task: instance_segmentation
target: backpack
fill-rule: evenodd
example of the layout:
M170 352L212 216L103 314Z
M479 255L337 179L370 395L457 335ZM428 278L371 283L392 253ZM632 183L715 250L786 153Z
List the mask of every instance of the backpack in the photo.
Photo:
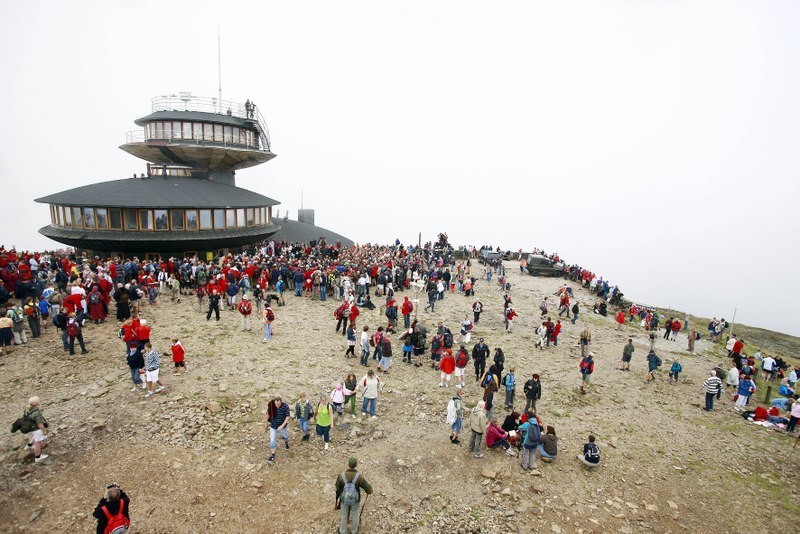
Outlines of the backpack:
M493 375L491 373L487 373L484 378L481 382L480 387L485 388L490 384L493 379Z
M37 430L38 426L35 419L30 415L38 410L34 410L30 412L24 412L22 417L19 418L12 423L11 432L13 433L19 431L24 434ZM45 427L49 426L46 420L44 423Z
M31 317L35 315L35 307L32 305L24 307L24 311L25 315Z
M586 454L588 459L589 458L595 458L599 460L600 456L600 452L599 449L595 443L589 443L588 445L588 449Z
M462 351L460 351L457 356L456 363L457 367L462 368L466 367L466 366L468 362L468 357L466 353Z
M266 316L268 321L274 321L275 317L274 313L271 308L267 308L266 312Z
M452 348L453 344L453 337L451 332L447 331L443 336L444 340L444 347L447 348Z
M432 351L436 351L440 349L441 345L441 344L438 337L434 337L432 341L431 346Z
M99 293L94 293L93 291L90 296L90 304L98 304L100 301L100 297Z
M344 485L340 497L340 503L349 506L356 505L360 500L360 495L356 483L359 477L360 473L356 473L352 481L348 481L346 477L346 472L342 472L342 478Z
M72 337L76 337L77 336L79 332L79 328L76 321L73 321L67 324L67 332L68 336Z
M580 370L581 374L591 374L591 364L585 359L580 362Z
M12 320L14 324L19 324L23 322L24 321L24 317L23 315L18 308L14 308L11 310L12 316Z
M251 313L252 309L251 305L248 301L244 301L242 304L242 313L246 315Z
M112 516L109 511L106 504L101 509L106 517L107 521L107 525L104 531L104 534L127 534L130 524L129 519L123 515L125 503L121 498L120 500L119 509L117 514Z

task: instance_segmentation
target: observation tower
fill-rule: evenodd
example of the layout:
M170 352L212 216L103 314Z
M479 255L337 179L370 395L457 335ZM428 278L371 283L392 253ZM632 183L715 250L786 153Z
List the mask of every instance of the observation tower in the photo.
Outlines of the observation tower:
M170 255L214 255L261 241L277 232L281 227L272 223L272 208L280 202L235 185L235 171L264 163L274 158L266 122L256 106L249 101L243 103L193 96L190 92L152 98L150 114L135 121L142 129L128 133L121 149L146 161L146 173L134 177L92 184L41 197L36 202L50 204L51 224L40 229L41 234L54 240L93 253L146 257Z

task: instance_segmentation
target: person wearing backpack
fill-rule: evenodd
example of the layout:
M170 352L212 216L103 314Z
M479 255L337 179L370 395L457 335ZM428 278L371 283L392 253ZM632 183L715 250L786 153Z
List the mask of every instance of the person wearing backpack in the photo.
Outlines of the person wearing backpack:
M38 338L41 334L41 323L40 314L38 306L34 301L34 297L28 296L26 300L25 306L23 307L23 311L28 323L33 338Z
M336 482L336 501L335 508L341 510L341 520L339 530L339 534L348 534L347 524L350 519L350 534L357 534L360 522L360 516L362 509L360 505L361 501L361 489L368 495L373 494L373 488L360 473L356 469L358 460L354 457L350 457L348 461L348 469L338 476Z
M677 383L678 381L679 375L682 371L682 366L680 363L680 358L676 357L671 366L669 373L669 379L670 383Z
M502 384L505 388L505 396L504 407L507 409L513 409L514 400L516 383L515 374L515 369L511 366L508 373L503 377Z
M662 361L660 357L652 350L648 354L647 358L648 364L648 376L645 383L655 382L655 374L658 368L662 365Z
M464 377L465 375L465 369L469 361L469 355L464 343L462 343L458 352L455 358L455 368L454 373L456 384L455 383L456 388L460 389L466 386Z
M262 310L262 320L264 332L264 337L263 342L265 343L271 339L272 335L272 328L271 326L275 319L275 315L273 310L271 307L271 299L267 298L264 308Z
M457 389L455 394L448 403L447 410L447 422L451 429L450 442L456 445L460 444L458 437L461 431L463 420L463 416L464 412L463 407L463 392L461 389Z
M107 486L103 497L99 502L93 513L98 522L96 532L98 534L123 534L127 533L130 526L130 520L129 511L130 499L128 495L121 489L117 483L112 483Z
M237 307L238 310L241 316L241 331L252 330L251 318L252 310L252 305L247 294L244 294L242 298Z
M23 412L23 426L21 430L24 432L32 432L32 433L25 448L33 449L36 464L46 459L50 455L42 454L42 443L48 439L48 424L43 415L40 404L40 400L38 396L34 396L29 399L29 408Z
M12 319L13 326L11 327L15 345L19 345L26 344L28 341L24 326L25 318L23 310L19 305L8 309L7 316Z
M69 338L69 354L74 356L75 352L74 348L75 340L77 339L81 348L81 354L86 354L89 352L85 347L81 326L74 313L70 313L66 326L66 331Z
M581 381L580 388L581 394L586 394L590 385L593 372L594 372L594 353L590 352L586 357L582 359L579 365L579 369L581 376Z
M586 467L596 467L600 462L600 450L598 446L595 442L595 436L589 434L588 443L584 444L583 453L578 455L577 459L581 461Z
M473 323L477 325L479 322L480 316L483 310L483 303L478 299L472 304L473 316Z
M527 421L518 428L520 432L526 432L522 444L522 459L521 466L523 470L533 470L535 467L535 453L541 441L541 431L533 411L527 411Z

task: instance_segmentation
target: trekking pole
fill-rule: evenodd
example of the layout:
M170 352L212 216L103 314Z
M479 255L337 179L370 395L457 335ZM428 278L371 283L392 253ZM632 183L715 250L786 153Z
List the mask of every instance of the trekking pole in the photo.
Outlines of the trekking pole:
M370 495L368 494L367 494L359 516L360 517L358 533L362 530L364 514L368 500Z

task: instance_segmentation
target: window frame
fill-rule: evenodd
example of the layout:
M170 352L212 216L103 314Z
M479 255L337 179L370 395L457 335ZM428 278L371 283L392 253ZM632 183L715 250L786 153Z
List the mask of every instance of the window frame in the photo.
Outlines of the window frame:
M198 209L198 217L199 229L202 231L206 231L213 230L213 220L212 216L211 209ZM208 222L207 226L204 226L203 222L204 214L207 214Z
M200 230L198 209L185 209L184 212L185 227L185 231L189 231L194 232ZM190 222L192 213L194 216L194 228L190 228Z
M123 218L122 209L120 208L108 208L108 221L109 225L108 226L109 230L117 230L122 231L124 226L124 222ZM118 214L119 222L119 227L115 227L112 225L113 217L112 212L116 212Z
M154 231L154 227L153 212L151 209L137 209L137 213L139 226L139 231L147 232ZM144 214L148 216L147 222L149 227L144 226L142 216Z
M185 231L186 226L185 221L185 210L181 208L170 208L169 211L169 226L171 230L176 231ZM176 219L175 215L180 211L180 226L176 226L174 223Z
M95 229L100 230L108 230L108 208L95 208ZM103 218L106 220L102 228L100 225L100 213L103 212Z
M161 232L162 231L169 231L170 227L169 210L164 208L160 208L152 210L153 214L153 230ZM157 215L158 212L163 212L164 219L164 223L165 223L163 228L158 228L158 222L159 218Z

